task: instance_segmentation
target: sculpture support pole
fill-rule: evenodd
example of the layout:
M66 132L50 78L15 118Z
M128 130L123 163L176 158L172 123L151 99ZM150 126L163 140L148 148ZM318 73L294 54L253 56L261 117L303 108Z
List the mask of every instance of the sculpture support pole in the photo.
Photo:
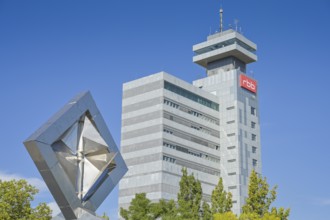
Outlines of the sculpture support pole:
M83 184L84 166L84 157L82 144L79 144L79 147L77 153L78 171L77 178L77 182L78 196L82 202L83 194Z

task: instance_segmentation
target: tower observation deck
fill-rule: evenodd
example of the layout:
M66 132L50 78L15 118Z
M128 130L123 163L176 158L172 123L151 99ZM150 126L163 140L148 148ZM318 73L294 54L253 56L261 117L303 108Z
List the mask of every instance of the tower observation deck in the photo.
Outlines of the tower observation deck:
M241 71L245 72L247 64L257 61L257 54L256 56L257 45L248 39L238 32L232 29L231 29L208 36L207 41L197 44L193 46L193 50L195 54L192 61L206 68L209 76L214 74L214 68L220 69L224 71L229 70L235 68L235 69L240 68Z

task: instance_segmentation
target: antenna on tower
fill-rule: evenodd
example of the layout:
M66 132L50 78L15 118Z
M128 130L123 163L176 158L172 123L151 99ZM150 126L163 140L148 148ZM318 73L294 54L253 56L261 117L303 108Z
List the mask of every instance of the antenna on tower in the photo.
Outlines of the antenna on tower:
M223 30L223 10L221 6L220 11L220 34Z
M238 31L238 24L239 20L237 19L235 19L234 22L236 31Z
M254 79L254 71L252 70L250 70L250 74Z

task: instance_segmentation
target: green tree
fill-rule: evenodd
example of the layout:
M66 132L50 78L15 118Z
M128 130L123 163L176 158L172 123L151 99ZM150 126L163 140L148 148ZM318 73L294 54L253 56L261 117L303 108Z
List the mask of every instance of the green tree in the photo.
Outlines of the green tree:
M223 182L222 178L220 178L218 183L214 190L212 192L211 201L212 205L212 209L211 209L213 214L217 213L221 213L230 212L232 207L232 194L229 192L228 194L224 189Z
M34 198L34 195L38 193L38 189L33 186L28 184L26 180L18 180L4 181L0 180L0 219L4 220L21 219L29 219L50 220L52 212L50 208L44 203L40 203L37 207L33 208L31 206L31 202Z
M177 218L177 209L176 204L174 200L171 200L167 201L163 199L162 199L157 203L151 204L151 208L150 211L155 219L161 217L162 220L166 220L167 219L172 220Z
M151 212L151 201L147 198L146 197L146 193L138 193L140 194L136 194L134 199L132 199L131 203L128 210L121 208L120 211L120 215L126 220L150 220L154 219L153 215Z
M213 220L238 220L238 219L235 214L234 214L231 212L226 212L224 213L217 213L213 215Z
M208 203L204 201L202 207L202 219L205 220L210 220L214 219L212 217L212 213L210 207Z
M182 168L182 177L180 181L180 190L178 194L178 215L179 215L181 219L198 220L199 218L200 209L202 196L202 190L200 181L196 180L194 176L192 174L188 176L186 168Z
M271 210L272 215L274 215L278 217L279 217L280 220L287 220L289 216L290 212L290 209L285 209L282 207L278 208L278 209L274 207Z
M277 217L281 220L287 220L289 215L290 211L289 209L279 208L280 209L274 208L270 211L270 207L276 198L276 192L277 186L271 189L270 189L268 184L266 178L261 178L263 177L257 175L257 173L253 170L251 174L250 179L248 191L248 198L246 199L246 203L243 207L243 213L246 214L252 213L256 215L261 218L265 216L271 218Z
M258 214L254 213L242 213L239 218L239 220L260 220L260 218Z
M267 213L263 216L261 217L257 215L259 214L253 213L244 213L240 216L239 220L280 220L280 218L275 215L271 214L272 213Z
M281 220L281 218L276 215L270 213L266 213L261 219L262 220Z

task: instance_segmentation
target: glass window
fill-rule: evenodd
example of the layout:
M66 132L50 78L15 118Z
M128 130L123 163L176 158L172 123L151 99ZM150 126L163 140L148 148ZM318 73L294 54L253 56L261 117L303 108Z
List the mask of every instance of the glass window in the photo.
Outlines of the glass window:
M251 108L251 113L252 115L256 115L256 108L252 107Z
M253 158L252 163L254 167L257 166L257 161L258 160L254 159Z
M219 105L207 99L193 93L189 91L177 86L166 81L165 80L164 88L168 90L184 97L201 104L214 110L219 111Z
M240 40L236 38L232 39L231 39L215 44L211 45L195 51L195 55L199 55L205 53L221 48L235 44L236 44L242 47L252 53L256 53L256 50L252 47Z

